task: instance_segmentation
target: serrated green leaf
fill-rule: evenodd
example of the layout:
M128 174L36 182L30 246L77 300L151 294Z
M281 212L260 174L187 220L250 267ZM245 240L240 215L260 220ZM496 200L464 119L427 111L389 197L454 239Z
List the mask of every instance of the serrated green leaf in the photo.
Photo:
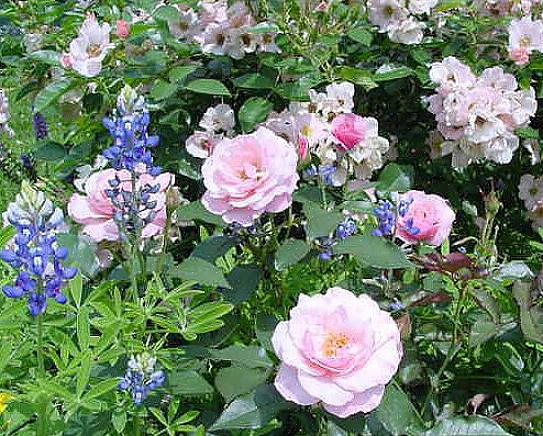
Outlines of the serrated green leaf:
M273 89L274 85L274 80L268 77L258 73L248 73L232 80L234 85L239 88L254 89Z
M245 101L241 108L239 109L238 116L239 122L241 127L244 132L249 132L258 124L264 121L273 108L273 104L264 98L258 97L252 97Z
M424 436L440 436L444 435L451 436L491 436L495 435L506 436L513 436L504 430L496 423L487 417L476 415L470 416L457 416L450 418L445 418L438 422L436 426L424 433Z

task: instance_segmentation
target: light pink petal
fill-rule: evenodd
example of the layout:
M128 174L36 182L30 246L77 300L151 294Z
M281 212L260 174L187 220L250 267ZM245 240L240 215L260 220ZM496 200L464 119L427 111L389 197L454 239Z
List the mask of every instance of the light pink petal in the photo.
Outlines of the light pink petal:
M326 411L341 418L345 418L360 412L364 413L368 413L378 407L384 394L385 387L381 385L360 393L355 394L353 400L342 406L336 406L325 403L322 405Z
M342 406L349 402L354 398L354 394L341 388L332 380L325 377L316 377L307 373L302 370L298 370L298 379L302 387L308 394L318 398L326 403L337 406Z
M319 400L306 392L301 385L297 377L297 371L296 369L285 364L282 364L279 369L274 384L279 393L287 400L302 405L309 405L317 403Z

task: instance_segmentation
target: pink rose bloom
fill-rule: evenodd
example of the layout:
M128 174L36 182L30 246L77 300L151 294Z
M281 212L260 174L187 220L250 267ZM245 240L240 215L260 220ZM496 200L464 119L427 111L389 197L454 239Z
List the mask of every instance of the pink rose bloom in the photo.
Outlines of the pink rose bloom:
M250 226L256 218L265 212L280 212L288 208L292 201L292 194L299 178L297 171L297 154L294 147L268 129L261 126L256 132L248 135L241 135L231 139L224 139L217 145L212 154L205 162L202 168L204 183L207 190L202 199L202 204L211 212L221 216L226 223L236 222L244 226Z
M83 226L82 232L90 237L93 241L98 242L105 240L110 241L116 241L119 237L118 227L113 218L115 210L110 198L106 194L106 190L111 189L109 182L117 176L121 181L120 187L125 191L132 191L130 171L124 170L107 169L92 174L87 180L84 187L85 195L74 193L71 198L68 205L68 212L72 219ZM153 221L146 225L142 232L142 237L147 238L157 235L162 231L166 221L166 191L174 184L174 176L169 173L164 173L156 177L146 174L140 175L136 183L137 188L146 184L153 185L160 184L160 190L155 194L151 194L150 201L156 201L156 216ZM141 217L144 218L149 214L149 210L141 213Z
M64 53L62 54L61 54L59 59L60 63L63 68L68 69L72 68L73 64L73 60L70 54L68 53Z
M380 309L376 302L366 295L355 296L351 291L336 287L328 290L325 295L320 294L311 297L301 294L297 306L290 311L290 320L278 323L272 338L272 344L277 355L282 362L275 380L275 387L284 398L301 405L309 405L321 402L326 411L342 418L361 412L368 413L380 404L386 385L397 371L402 355L399 329L392 317Z
M412 190L405 193L400 196L400 201L408 205L406 212L398 217L396 233L399 238L408 243L413 243L424 242L430 245L439 246L449 236L455 216L454 212L443 198L437 195L431 194L427 194L421 191Z
M344 113L337 116L333 119L331 127L332 129L332 134L339 143L337 144L337 148L343 151L351 150L357 145L364 140L365 136L366 136L367 126L366 120L361 116L351 113Z
M130 32L130 24L125 20L117 20L116 25L116 34L119 38L124 39L128 37Z
M531 17L524 17L520 19L514 19L512 20L508 29L509 33L509 42L508 46L511 59L518 65L528 64L530 55L534 51L543 51L543 22L539 20L532 21Z
M440 85L438 92L443 95L457 88L467 88L475 84L476 78L469 67L461 62L455 57L450 56L445 58L442 62L437 62L432 64L429 73L430 79L434 82Z

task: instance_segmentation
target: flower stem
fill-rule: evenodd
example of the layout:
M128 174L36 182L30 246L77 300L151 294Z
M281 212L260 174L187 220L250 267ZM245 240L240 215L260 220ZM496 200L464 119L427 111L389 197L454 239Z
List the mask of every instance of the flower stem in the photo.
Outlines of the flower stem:
M39 378L45 378L45 369L43 351L43 313L39 313L37 317L37 357L39 373Z

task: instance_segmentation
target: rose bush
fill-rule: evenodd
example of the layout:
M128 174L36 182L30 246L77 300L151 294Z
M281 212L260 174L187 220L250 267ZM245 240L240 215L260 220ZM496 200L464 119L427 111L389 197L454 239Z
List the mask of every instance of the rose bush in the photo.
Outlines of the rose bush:
M422 0L266 0L260 1L36 0L0 3L0 344L0 435L225 435L534 435L543 433L543 330L542 325L543 177L541 167L543 8L540 2L503 0L452 1Z

